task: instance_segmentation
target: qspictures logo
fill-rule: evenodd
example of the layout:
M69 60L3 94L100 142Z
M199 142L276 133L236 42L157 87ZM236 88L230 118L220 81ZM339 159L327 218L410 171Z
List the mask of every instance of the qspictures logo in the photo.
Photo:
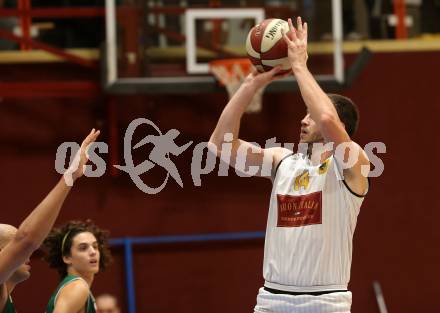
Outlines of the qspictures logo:
M180 134L179 130L171 129L164 133L150 120L143 118L137 118L130 123L124 135L124 159L125 165L113 165L118 169L129 175L134 184L142 191L148 194L158 194L166 185L170 177L183 189L184 184L178 169L172 159L180 155L192 146L191 175L194 186L201 186L202 176L211 173L215 168L220 158L217 176L228 176L231 166L235 169L236 174L241 177L249 177L258 175L265 177L271 177L273 160L271 156L265 154L261 165L246 166L249 155L253 153L257 153L256 149L265 149L284 146L291 153L294 149L294 144L290 143L281 144L276 142L276 138L267 139L263 148L258 143L252 142L253 148L249 149L247 145L241 145L238 149L235 159L235 164L231 164L233 135L229 133L225 134L223 143L219 148L210 142L201 142L193 145L193 140L181 146L177 145L175 141ZM72 169L77 169L79 163L75 163L75 156L80 148L80 144L73 142L65 142L57 148L55 167L57 172L64 175L67 184L73 185ZM84 175L88 177L101 177L105 173L107 166L104 159L98 153L104 154L108 153L108 145L104 142L94 142L87 147L87 151L90 162L95 165L95 170L91 164L84 166ZM334 155L345 162L341 162L341 170L350 168L355 164L359 154L359 149L350 149L349 158L344 158L346 149L350 147L350 143L343 143L334 148L332 143L314 143L312 149L319 149L319 151L334 151ZM381 159L374 153L386 153L386 147L384 143L378 142L372 142L363 147L370 161L374 166L374 170L370 171L368 166L361 169L364 176L377 177L383 173L384 165ZM146 173L156 166L162 168L166 175L164 181L158 186L149 186L139 177ZM147 159L138 164L134 163L132 151L148 144L153 144L152 148ZM146 134L142 140L133 145L133 134L140 125L148 125L154 129L155 134ZM298 153L306 154L310 148L308 144L300 143L297 148ZM70 149L70 155L69 166L65 166ZM306 183L305 177L300 184Z

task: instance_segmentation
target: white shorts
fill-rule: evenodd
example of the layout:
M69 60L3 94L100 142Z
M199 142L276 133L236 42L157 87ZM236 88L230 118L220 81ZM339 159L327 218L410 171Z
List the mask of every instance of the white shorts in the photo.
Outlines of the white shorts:
M254 309L254 313L350 313L350 311L352 300L352 294L350 291L344 292L337 292L325 294L317 296L309 295L299 295L277 294L270 293L262 288L260 288L257 298L257 303Z

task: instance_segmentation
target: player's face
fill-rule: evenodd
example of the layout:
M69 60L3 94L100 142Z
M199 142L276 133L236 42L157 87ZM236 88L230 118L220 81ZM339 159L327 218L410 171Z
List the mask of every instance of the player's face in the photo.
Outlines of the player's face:
M26 280L31 276L30 269L31 269L30 262L28 259L27 261L18 268L10 278L10 280L16 282L14 283L19 283Z
M301 129L300 138L299 142L304 143L309 143L320 142L324 139L323 138L315 121L311 118L309 113L307 113L307 114L303 119L301 122Z
M69 267L73 273L85 275L96 274L99 270L99 265L100 257L99 246L96 237L92 233L88 232L79 233L73 237L70 256L65 256L64 261Z
M9 280L14 282L15 283L19 283L29 278L31 274L30 275L30 270L31 268L29 264L30 262L28 259L26 262L16 269L16 271L10 276ZM2 240L0 240L0 250L2 249L15 237L17 230L15 227L9 226L7 228L3 229L2 234Z

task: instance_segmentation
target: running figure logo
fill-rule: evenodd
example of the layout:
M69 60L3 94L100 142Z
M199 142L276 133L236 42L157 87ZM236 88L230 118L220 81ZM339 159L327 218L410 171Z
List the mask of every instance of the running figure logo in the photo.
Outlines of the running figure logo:
M177 168L173 162L169 159L169 154L177 156L184 152L192 143L191 141L182 146L178 146L174 141L180 133L177 129L170 129L167 133L163 134L157 126L152 121L142 118L133 120L128 127L124 137L124 157L126 164L125 166L119 165L115 165L115 167L129 174L131 178L138 188L143 191L150 194L155 194L161 191L165 186L170 175L182 188L183 183ZM146 124L151 126L157 131L158 135L148 135L134 146L133 149L136 149L151 142L154 146L149 155L149 159L144 161L135 167L131 151L132 147L132 139L135 129L142 124ZM155 188L148 186L140 179L140 175L147 172L157 165L163 168L167 171L166 178L160 186Z

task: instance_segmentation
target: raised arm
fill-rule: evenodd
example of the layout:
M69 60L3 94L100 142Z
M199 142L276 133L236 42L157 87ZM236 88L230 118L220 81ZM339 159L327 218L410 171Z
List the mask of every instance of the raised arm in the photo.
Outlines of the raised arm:
M275 148L263 149L243 140L239 139L239 134L241 119L246 109L257 91L261 88L263 88L276 79L283 76L275 76L281 71L281 67L274 67L271 71L263 73L259 73L255 71L248 75L245 80L235 94L231 98L224 109L214 130L210 138L210 143L217 147L217 156L220 156L222 151L221 149L224 142L225 135L230 134L232 147L230 161L230 166L235 167L237 158L237 154L238 150L247 152L246 166L259 166L260 170L256 175L261 175L261 168L265 154L269 154L275 165L285 149L279 148Z
M63 177L34 210L29 215L20 225L14 238L0 252L0 284L4 283L17 268L22 265L41 244L48 234L52 227L58 215L62 205L71 188L65 182ZM96 140L100 132L93 129L83 142L79 151L78 150L80 160L78 168L71 171L73 180L77 179L83 175L83 166L87 163L88 159L86 151L87 146Z
M334 105L328 96L321 88L308 69L307 64L308 55L307 52L307 23L302 23L301 17L297 17L297 28L294 27L291 19L288 20L290 32L283 35L288 47L288 55L291 66L298 83L302 97L306 105L311 118L317 124L325 142L334 142L334 148L343 143L350 143L350 153L358 154L357 160L354 166L344 170L344 177L347 183L354 192L361 194L365 193L367 189L367 180L362 174L361 169L362 165L369 166L369 161L365 153L357 144L352 141L339 117ZM347 152L342 155L334 155L343 162L348 158Z

